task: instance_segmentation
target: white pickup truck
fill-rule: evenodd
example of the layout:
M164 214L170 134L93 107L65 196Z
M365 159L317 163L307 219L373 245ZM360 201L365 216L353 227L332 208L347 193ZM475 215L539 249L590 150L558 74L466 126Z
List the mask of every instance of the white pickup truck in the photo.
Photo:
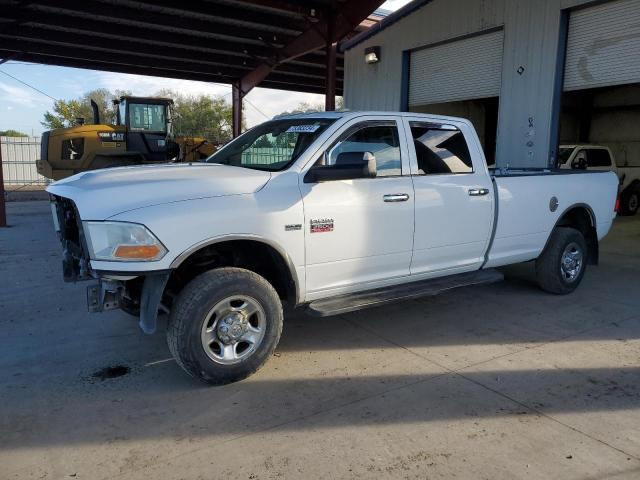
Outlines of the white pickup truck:
M558 164L561 169L576 169L606 171L613 171L618 175L619 181L620 203L619 214L624 215L635 215L640 205L640 166L621 165L616 161L610 149L605 146L586 144L561 145L559 149Z
M494 267L535 260L539 285L548 292L566 295L578 286L588 264L598 263L598 241L607 234L614 220L618 180L613 172L563 171L489 171L473 125L464 119L409 113L369 112L331 112L280 117L249 130L202 163L127 167L84 172L50 185L54 221L63 245L64 280L99 279L87 292L90 311L120 308L139 317L140 327L149 334L155 331L158 312L168 313L167 337L170 350L184 371L214 385L240 380L258 369L274 351L283 328L283 308L301 307L316 315L327 316L423 295L431 295L456 287L496 281L503 277Z

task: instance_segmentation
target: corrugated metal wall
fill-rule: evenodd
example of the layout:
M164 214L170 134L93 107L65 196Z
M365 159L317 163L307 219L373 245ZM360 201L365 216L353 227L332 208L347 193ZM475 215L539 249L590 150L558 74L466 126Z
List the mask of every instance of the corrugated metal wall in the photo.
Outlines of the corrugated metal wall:
M640 0L619 0L572 12L570 19L565 74L565 90L574 90L630 83L640 79Z
M2 159L3 176L5 185L47 185L50 181L37 173L35 162L39 157L40 153L40 137L6 137L2 136L0 139L0 144Z
M399 110L401 103L402 52L463 36L501 26L504 22L505 3L513 0L480 1L476 0L434 0L366 41L347 51L345 57L345 104L347 108L355 110ZM381 61L373 65L366 64L364 60L364 48L376 45L381 46Z
M501 81L504 33L500 30L422 49L412 52L410 60L409 107L429 104L499 96Z
M497 166L524 167L545 167L550 163L553 122L552 113L555 97L558 46L560 42L561 10L588 2L577 0L434 0L345 53L345 105L349 109L397 110L401 108L402 77L402 52L504 25L504 54L502 66L502 81L496 156ZM373 66L364 63L364 48L375 45L381 46L381 61Z

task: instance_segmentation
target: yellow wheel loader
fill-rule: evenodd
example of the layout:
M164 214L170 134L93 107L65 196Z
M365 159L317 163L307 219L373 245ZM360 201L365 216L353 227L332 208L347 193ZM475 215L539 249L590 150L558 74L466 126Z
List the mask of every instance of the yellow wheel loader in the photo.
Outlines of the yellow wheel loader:
M111 167L176 161L181 162L193 162L206 158L216 151L216 147L202 137L173 136L170 118L170 110L173 104L172 99L164 98L124 96L114 102L117 106L116 125L100 123L98 105L92 100L93 124L84 124L84 119L77 119L75 126L48 131L42 134L40 159L36 161L37 169L40 174L52 180L58 180L83 171Z

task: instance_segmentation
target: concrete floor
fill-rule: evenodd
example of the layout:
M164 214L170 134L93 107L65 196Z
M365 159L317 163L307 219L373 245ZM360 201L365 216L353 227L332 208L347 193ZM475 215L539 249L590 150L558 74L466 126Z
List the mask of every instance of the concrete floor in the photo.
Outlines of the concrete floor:
M532 264L507 268L507 281L490 286L459 290L440 296L327 319L316 319L299 314L287 318L278 352L259 373L242 383L211 389L186 376L170 358L163 334L144 336L132 318L118 311L97 315L86 314L84 284L64 284L61 279L60 249L52 229L48 205L41 201L8 204L10 228L0 230L0 479L122 478L133 479L421 478L528 479L640 479L640 263L640 218L620 218L602 246L601 266L589 269L580 290L565 298L545 294L532 285ZM94 372L114 364L130 367L130 374L104 381L91 376Z

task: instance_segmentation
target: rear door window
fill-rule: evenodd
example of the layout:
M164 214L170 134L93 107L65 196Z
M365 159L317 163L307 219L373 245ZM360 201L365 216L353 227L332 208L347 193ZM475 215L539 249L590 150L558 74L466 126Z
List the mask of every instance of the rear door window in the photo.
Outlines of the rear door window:
M588 149L587 152L587 157L588 167L611 167L612 164L610 155L608 150L604 149Z
M417 122L409 122L418 165L418 173L422 175L443 174L466 174L473 173L473 165L471 157L466 141L462 132L453 126L443 126Z

